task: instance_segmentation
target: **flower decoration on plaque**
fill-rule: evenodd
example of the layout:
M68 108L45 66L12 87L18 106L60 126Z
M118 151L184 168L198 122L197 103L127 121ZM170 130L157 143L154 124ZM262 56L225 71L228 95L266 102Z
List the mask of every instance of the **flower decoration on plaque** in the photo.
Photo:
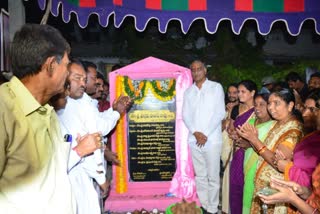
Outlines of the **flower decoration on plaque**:
M166 79L164 80L155 80L148 82L150 85L149 87L150 89L153 93L156 98L162 101L168 101L172 99L175 94L175 83L176 83L175 79Z
M135 103L140 105L143 101L149 89L157 99L166 102L166 101L170 101L175 95L175 87L176 81L175 79L153 80L133 80L128 77L129 76L124 76L123 79L124 91L129 97L133 98Z

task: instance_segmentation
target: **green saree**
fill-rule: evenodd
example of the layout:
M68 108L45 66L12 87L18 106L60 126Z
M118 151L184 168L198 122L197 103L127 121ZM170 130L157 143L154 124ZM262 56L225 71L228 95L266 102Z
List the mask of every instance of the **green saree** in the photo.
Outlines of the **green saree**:
M245 214L249 214L250 212L252 201L254 190L254 180L256 172L257 166L258 154L250 147L245 151L244 164L244 185L243 200L243 204L242 213ZM275 121L271 120L264 123L259 124L255 127L258 129L258 136L260 141L263 142L266 137L268 133L275 123ZM254 125L256 118L253 118L249 120L249 124Z

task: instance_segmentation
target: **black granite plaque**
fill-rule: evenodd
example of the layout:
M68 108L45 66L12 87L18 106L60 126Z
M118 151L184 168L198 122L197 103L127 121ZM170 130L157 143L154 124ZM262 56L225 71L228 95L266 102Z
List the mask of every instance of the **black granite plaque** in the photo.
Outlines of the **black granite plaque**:
M175 162L175 112L167 110L137 110L129 113L128 129L129 135L128 154L130 177L132 181L167 181L171 180L176 169Z

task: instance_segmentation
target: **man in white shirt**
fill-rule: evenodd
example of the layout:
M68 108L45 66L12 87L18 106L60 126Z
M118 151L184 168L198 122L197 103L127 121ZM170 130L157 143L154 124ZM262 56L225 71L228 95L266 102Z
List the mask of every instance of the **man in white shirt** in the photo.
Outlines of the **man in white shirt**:
M219 83L208 80L206 77L207 70L203 62L197 60L192 63L190 67L194 84L185 91L184 98L183 108L182 110L184 123L189 130L188 142L192 156L193 165L195 172L195 177L197 192L200 202L205 213L214 213L218 212L220 181L220 157L222 142L222 131L221 124L225 114L224 92L222 87Z
M94 100L85 93L86 87L91 90L92 86L87 84L95 81L94 76L89 76L86 72L81 62L77 61L72 61L69 67L70 94L65 109L59 111L58 114L61 124L61 125L66 132L75 136L79 135L82 136L88 133L100 132L104 135L108 134L115 126L120 116L126 109L126 103L123 103L122 100L118 101L115 106L116 112L111 108L107 111L99 113ZM93 179L99 184L103 193L107 191L108 186L106 182L102 153L101 153L100 149L95 151L94 155L88 156L84 158L75 166L71 168L69 164L69 177L76 197L78 209L77 214L96 214L101 213L99 202L98 195L93 186ZM71 157L68 163L72 163L74 162Z

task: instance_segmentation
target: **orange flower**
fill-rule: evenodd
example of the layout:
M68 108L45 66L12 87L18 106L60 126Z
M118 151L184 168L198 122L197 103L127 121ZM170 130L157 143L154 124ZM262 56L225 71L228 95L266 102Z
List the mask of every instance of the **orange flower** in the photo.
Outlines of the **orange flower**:
M127 190L128 175L126 158L127 158L125 150L126 140L125 122L122 115L119 121L119 122L116 127L115 133L116 137L116 143L115 141L116 148L116 152L120 161L121 165L121 167L116 167L115 184L117 193L125 193ZM123 92L124 94L123 85L123 78L122 76L118 76L116 82L116 97L119 97Z

